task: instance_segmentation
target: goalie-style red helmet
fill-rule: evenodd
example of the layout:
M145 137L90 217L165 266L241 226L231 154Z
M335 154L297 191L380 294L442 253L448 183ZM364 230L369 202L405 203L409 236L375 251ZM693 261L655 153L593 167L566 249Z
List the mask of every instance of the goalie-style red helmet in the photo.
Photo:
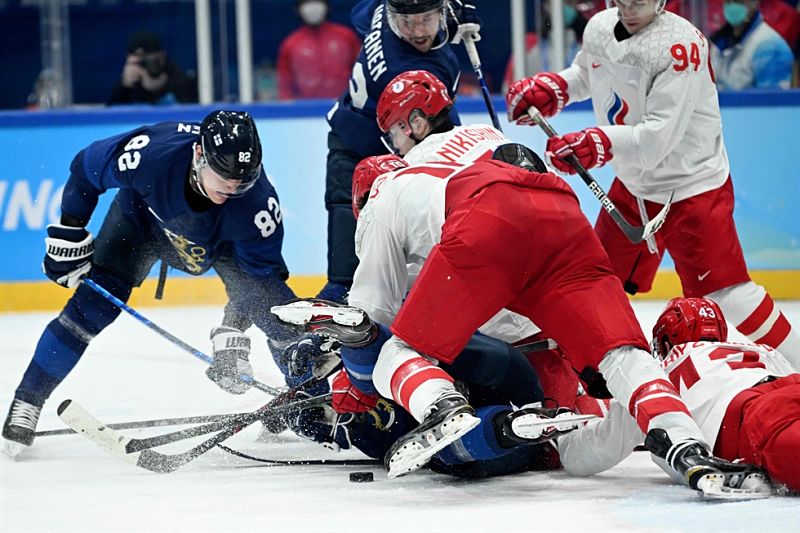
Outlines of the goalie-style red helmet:
M356 167L353 175L352 184L352 207L355 218L358 219L360 212L366 204L373 184L378 177L388 172L391 172L408 166L406 162L401 158L395 155L389 154L390 155L370 156L361 160Z
M382 132L387 133L392 125L401 123L408 128L410 114L415 110L419 110L424 116L431 117L435 116L453 103L444 84L431 73L423 70L403 72L390 81L382 92L377 105L377 113L378 125Z
M664 359L674 345L698 341L727 341L727 324L718 304L706 298L685 298L681 297L671 299L664 310L655 323L653 330L653 337L651 345L653 355L659 359Z

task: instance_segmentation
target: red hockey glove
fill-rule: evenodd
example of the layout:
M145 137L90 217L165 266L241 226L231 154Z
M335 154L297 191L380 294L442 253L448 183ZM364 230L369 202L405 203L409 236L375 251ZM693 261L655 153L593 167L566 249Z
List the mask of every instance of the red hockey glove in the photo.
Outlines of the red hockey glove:
M350 381L346 371L342 368L334 377L332 381L332 406L335 411L340 414L365 412L375 408L379 399L377 396L370 395L362 392L353 385Z
M535 107L547 118L551 117L558 113L568 103L567 84L566 79L555 73L545 72L515 81L510 86L506 95L507 112L509 121L515 121L519 124L534 124L526 112L531 106Z
M555 168L564 173L575 174L576 170L563 159L570 155L575 155L582 165L587 169L603 166L612 159L611 141L601 129L594 127L577 132L548 138L546 149L546 154Z

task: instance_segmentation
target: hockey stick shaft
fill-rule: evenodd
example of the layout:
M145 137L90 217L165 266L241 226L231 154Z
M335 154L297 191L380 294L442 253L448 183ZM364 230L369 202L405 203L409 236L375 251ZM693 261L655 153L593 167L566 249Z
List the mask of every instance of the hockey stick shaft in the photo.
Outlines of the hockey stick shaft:
M514 345L514 347L525 353L531 353L549 350L552 350L558 348L558 344L555 340L551 339L542 340L525 343L518 345Z
M182 349L208 364L212 363L213 359L209 356L193 347L157 325L108 291L93 280L89 278L84 278L82 282L115 305L128 313L146 326ZM269 394L276 395L285 391L284 390L269 386L254 379L250 376L244 375L239 375L242 381L249 382L258 389Z
M627 221L618 210L614 203L610 200L602 187L590 174L573 153L563 159L573 167L593 194L598 200L603 208L631 242L639 243L651 236L659 229L665 220L672 201L672 195L659 213L644 226L634 226ZM549 138L559 135L537 108L531 106L528 110L529 116L545 133Z
M136 421L106 424L109 429L134 429L160 427L175 425L198 424L204 424L229 420L238 414L206 415L183 417ZM74 430L67 428L47 430L34 432L35 437L56 436L75 434Z
M463 37L464 45L481 88L482 95L493 125L496 129L502 131L500 123L491 99L491 95L483 75L481 63L474 37L472 34L468 34Z
M299 401L289 405L274 407L269 403L250 413L244 413L229 421L227 427L212 437L185 452L177 454L163 454L150 449L145 449L128 453L127 448L129 444L138 440L128 438L105 426L72 400L65 400L58 408L58 414L66 424L81 433L111 454L127 462L156 473L168 473L176 470L242 430L248 426L270 415L282 414L289 411L323 404L330 400L331 395L327 394Z

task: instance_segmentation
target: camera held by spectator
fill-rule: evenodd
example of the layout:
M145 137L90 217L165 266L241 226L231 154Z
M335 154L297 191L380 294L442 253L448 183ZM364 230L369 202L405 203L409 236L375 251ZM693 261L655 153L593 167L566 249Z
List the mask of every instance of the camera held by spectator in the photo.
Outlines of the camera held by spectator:
M127 56L121 77L108 100L108 104L142 103L161 104L197 102L197 86L195 78L186 74L169 59L158 35L148 31L140 31L132 35L128 45Z

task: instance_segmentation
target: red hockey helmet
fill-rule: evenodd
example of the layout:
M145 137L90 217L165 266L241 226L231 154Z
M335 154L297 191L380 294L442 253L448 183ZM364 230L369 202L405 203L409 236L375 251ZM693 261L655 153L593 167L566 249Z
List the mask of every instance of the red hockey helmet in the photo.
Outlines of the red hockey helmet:
M451 108L453 103L444 84L431 73L423 70L403 72L389 82L382 92L377 105L377 118L379 127L384 134L384 141L389 149L395 153L397 142L390 135L390 130L394 127L407 137L411 137L410 121L412 113L417 112L423 116L431 118L439 115L443 110Z
M680 297L671 299L664 310L655 323L653 330L653 337L651 346L653 355L659 359L665 359L672 347L679 344L696 341L727 341L727 325L724 317L717 303L705 298L686 298Z
M373 184L378 177L388 172L391 172L408 166L406 162L401 158L392 154L377 156L370 156L361 160L356 167L352 179L352 207L355 218L358 219L360 212L366 204Z

